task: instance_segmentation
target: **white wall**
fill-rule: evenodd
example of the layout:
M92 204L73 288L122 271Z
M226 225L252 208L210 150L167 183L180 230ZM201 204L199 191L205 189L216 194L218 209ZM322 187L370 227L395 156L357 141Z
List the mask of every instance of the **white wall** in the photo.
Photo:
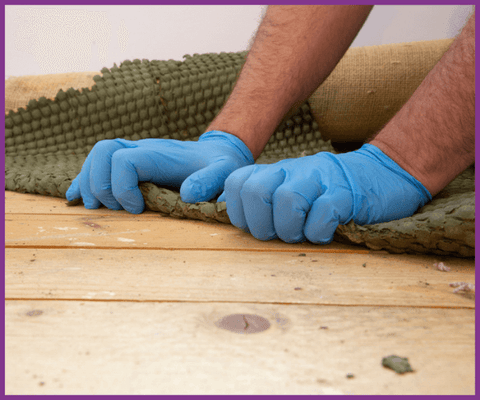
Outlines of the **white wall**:
M239 51L247 49L265 10L266 6L159 6L6 6L5 35L5 76L15 76L84 71L96 71L127 59L172 59L181 60L184 54L227 51ZM352 46L359 46L454 37L466 22L473 6L376 6Z
M432 6L409 5L409 6L380 5L374 7L361 31L360 31L352 45L352 47L406 42L424 40L430 40L450 38L455 36L459 33L473 11L473 6L469 5L465 6L446 5Z

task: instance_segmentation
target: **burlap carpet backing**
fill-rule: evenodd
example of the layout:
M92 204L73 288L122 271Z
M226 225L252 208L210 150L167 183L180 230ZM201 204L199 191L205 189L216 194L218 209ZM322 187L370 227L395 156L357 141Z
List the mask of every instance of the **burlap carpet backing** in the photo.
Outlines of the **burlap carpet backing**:
M123 137L135 140L146 137L159 137L195 140L221 107L233 86L235 74L240 70L244 54L202 55L189 57L183 62L144 62L124 63L121 68L103 69L101 77L92 72L8 78L6 84L6 189L64 197L66 189L79 171L84 159L95 142L104 138ZM362 141L380 129L408 99L449 46L453 40L440 40L350 49L336 68L324 83L300 109L277 129L257 162L264 163L326 151L334 151L327 139ZM474 257L474 169L470 168L412 217L388 223L360 227L353 223L337 228L335 239L395 252L431 253L467 257ZM178 192L143 182L141 186L147 208L176 217L229 222L224 203L209 202L192 205L181 202ZM137 99L144 105L163 95L159 108L150 107L150 115L126 104L123 116L115 115L123 96ZM85 116L84 112L100 107L114 115L102 123L111 130L103 131L91 122L97 115ZM135 116L137 122L116 130L111 127L120 121L133 121ZM61 128L60 121L76 128L75 134ZM190 109L181 116L185 102L190 102ZM68 88L89 88L93 91L76 91ZM211 110L205 110L205 102L213 104ZM96 95L102 100L90 102ZM174 78L181 72L181 80ZM156 90L154 82L161 82Z
M78 89L88 87L92 87L94 84L93 77L100 72L73 72L75 73L53 74L13 77L9 77L5 82L5 115L11 110L16 111L21 107L25 107L30 100L42 97L49 99L54 99L57 94L61 89L65 91L72 87Z
M324 138L339 141L363 141L379 131L396 113L403 106L451 44L453 39L441 40L350 48L334 70L326 80L313 94L309 100L312 110Z

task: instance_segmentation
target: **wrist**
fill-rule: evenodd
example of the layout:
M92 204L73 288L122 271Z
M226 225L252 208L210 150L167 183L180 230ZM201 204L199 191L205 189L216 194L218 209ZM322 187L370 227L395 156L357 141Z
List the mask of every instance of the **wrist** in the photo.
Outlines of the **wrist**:
M275 128L271 129L267 128L264 130L260 127L253 128L248 126L242 127L241 124L224 123L213 121L213 123L206 128L210 131L221 131L227 133L241 141L251 154L253 161L259 157L268 141L273 133Z
M453 146L449 151L437 152L427 148L428 142L421 145L415 140L408 139L410 135L404 135L400 132L390 132L391 126L386 126L390 129L385 129L376 137L370 143L378 148L407 172L420 182L421 182L433 197L437 194L455 178L459 174L474 162L474 155L469 157L468 154L460 154L456 152Z
M434 190L437 185L435 180L420 171L419 167L423 161L417 159L418 157L401 143L401 141L395 141L395 143L390 142L388 139L379 135L369 143L379 149L402 168L425 186L429 193L434 193Z
M374 158L384 166L384 167L393 172L397 175L401 176L413 186L418 191L422 198L420 206L421 207L433 199L431 193L424 184L387 154L379 147L372 143L364 144L364 145L357 151L361 153L367 153L369 157Z
M223 141L228 144L229 147L233 147L239 155L243 158L244 162L248 165L253 164L255 160L252 153L248 147L241 139L236 136L224 131L218 130L210 130L202 134L199 138L199 142L211 140Z

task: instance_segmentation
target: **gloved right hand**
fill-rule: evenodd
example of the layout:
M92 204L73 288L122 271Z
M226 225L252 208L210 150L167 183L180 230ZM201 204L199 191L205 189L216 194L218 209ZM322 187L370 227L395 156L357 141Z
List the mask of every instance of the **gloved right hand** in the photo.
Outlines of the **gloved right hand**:
M289 243L295 243L307 240L313 243L326 244L333 240L334 233L339 224L346 224L352 220L358 225L375 224L410 217L418 209L432 199L430 192L414 177L377 147L371 144L364 144L359 150L337 155L326 152L321 152L311 156L283 160L274 164L249 166L235 171L226 179L224 196L226 201L227 211L232 224L250 233L259 240L269 240L277 238Z
M192 203L211 200L224 191L224 182L231 172L239 168L253 164L254 160L251 152L242 140L233 135L219 131L209 131L200 136L198 141L181 141L169 139L146 139L135 141L122 139L104 140L95 144L85 161L79 174L73 181L66 194L69 201L81 198L86 208L95 210L102 204L110 209L117 210L124 209L133 214L141 213L146 205L137 183L144 181L179 188L181 197L184 202Z

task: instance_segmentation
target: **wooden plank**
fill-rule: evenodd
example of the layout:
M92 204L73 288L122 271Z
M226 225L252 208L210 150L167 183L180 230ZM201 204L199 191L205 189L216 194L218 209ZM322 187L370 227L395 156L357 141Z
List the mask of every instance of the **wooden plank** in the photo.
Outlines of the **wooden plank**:
M129 217L133 215L123 210L114 211L104 207L94 210L90 210L81 205L71 207L67 206L67 200L61 198L9 191L5 191L5 210L6 214L55 214L72 215L101 216L108 215ZM147 211L135 217L140 217L147 215L158 215L160 214L152 211Z
M6 301L6 394L367 394L412 394L443 395L475 393L475 350L474 311L414 308L259 305L231 303L221 304L44 301ZM225 316L238 313L256 315L268 319L270 327L262 333L238 334L218 327L216 323ZM415 372L400 375L381 366L382 358L393 354L407 358ZM346 378L349 373L355 376L351 379Z
M451 268L451 272L442 272L433 267L434 258L427 256L371 254L323 254L308 252L302 257L295 253L263 253L215 251L113 250L75 249L12 249L6 248L6 298L11 299L97 299L112 300L211 301L256 302L264 303L370 305L450 307L474 307L474 296L467 294L454 294L448 283L456 281L468 281L474 283L474 262L455 258L443 260Z
M77 248L81 247L102 248L168 249L202 249L268 251L272 250L297 252L306 251L340 251L362 253L368 253L368 249L336 243L322 246L309 243L287 244L277 239L266 242L257 240L252 236L229 224L216 223L188 220L179 220L154 214L140 216L132 215L126 216L103 215L51 215L7 214L5 219L6 247L53 248Z

